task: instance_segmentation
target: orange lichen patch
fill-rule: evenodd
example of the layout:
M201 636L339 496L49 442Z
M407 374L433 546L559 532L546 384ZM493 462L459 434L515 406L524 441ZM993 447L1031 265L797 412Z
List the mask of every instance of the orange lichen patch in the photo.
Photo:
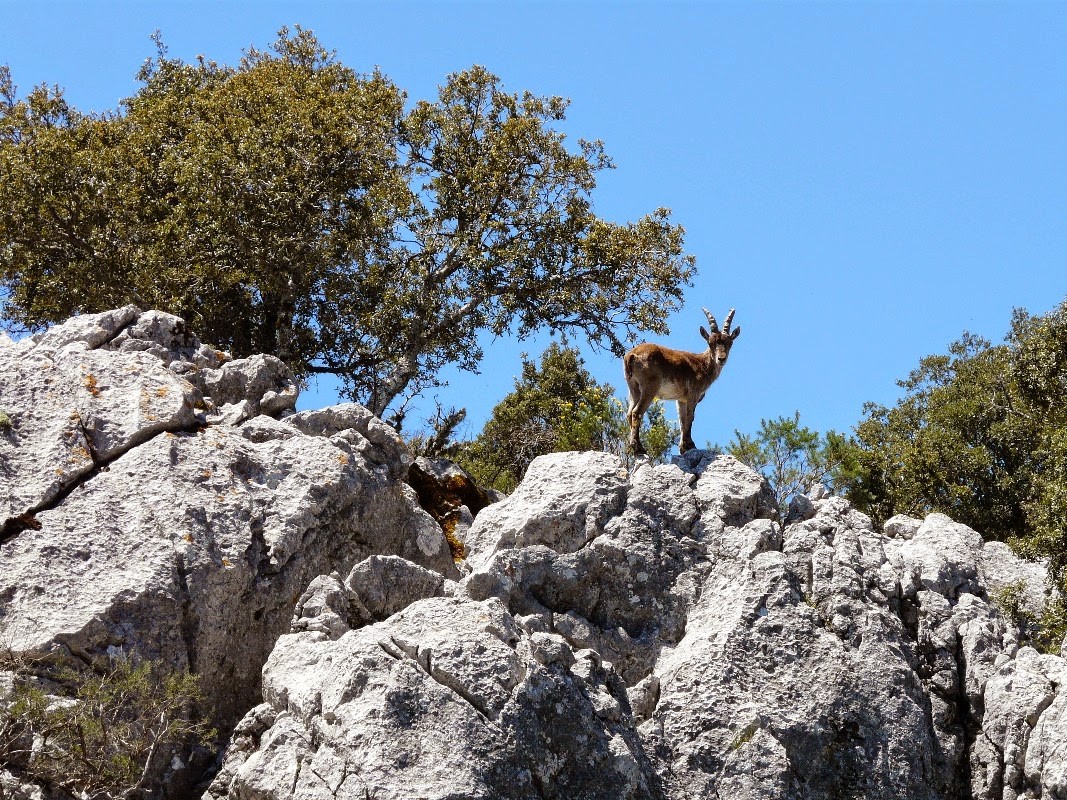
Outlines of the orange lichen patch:
M349 464L349 459L347 455L342 453L337 456L338 462L343 466Z
M23 530L28 529L37 530L41 530L42 526L42 522L38 521L35 515L31 513L25 513L14 518L14 522L19 529Z
M182 537L185 541L189 543L193 543L194 539L192 535L193 534L187 533L182 536Z
M156 389L155 393L158 398L166 397L169 393L169 388L165 386Z
M222 565L226 568L228 568L232 566L232 562L227 558L223 557L225 558L222 558Z
M206 469L201 472L201 477L206 478L210 478L213 476L213 472L209 469Z
M449 547L453 561L458 563L465 558L465 546L455 533L455 529L460 517L459 511L455 511L447 515L444 519L439 522Z
M94 397L100 395L100 390L97 385L97 381L94 375L90 374L85 375L84 382L84 386Z

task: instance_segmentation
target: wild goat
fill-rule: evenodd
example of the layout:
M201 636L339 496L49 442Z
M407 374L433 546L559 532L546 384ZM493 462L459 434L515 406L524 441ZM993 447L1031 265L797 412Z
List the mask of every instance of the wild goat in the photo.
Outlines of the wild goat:
M624 355L624 372L629 391L628 421L630 426L629 446L634 454L646 454L639 436L641 422L649 407L656 398L677 401L678 415L682 428L680 453L695 448L691 433L695 407L703 398L708 388L719 376L728 358L732 345L742 331L738 326L731 335L730 329L735 310L730 309L721 332L713 315L704 308L712 332L700 327L700 332L709 348L700 354L676 350L655 344L647 343L636 346Z

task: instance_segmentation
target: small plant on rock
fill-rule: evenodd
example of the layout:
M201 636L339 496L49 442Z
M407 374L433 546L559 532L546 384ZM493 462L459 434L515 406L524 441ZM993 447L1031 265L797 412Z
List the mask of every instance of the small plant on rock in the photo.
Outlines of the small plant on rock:
M1061 596L1047 600L1040 613L1027 609L1024 604L1026 586L1025 581L1019 580L1008 584L992 594L993 606L1020 631L1022 642L1045 654L1058 654L1067 634L1067 604Z

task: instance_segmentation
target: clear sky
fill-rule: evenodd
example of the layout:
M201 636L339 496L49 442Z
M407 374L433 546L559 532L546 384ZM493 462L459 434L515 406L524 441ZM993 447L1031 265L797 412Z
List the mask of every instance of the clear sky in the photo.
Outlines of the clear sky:
M136 91L135 72L154 51L149 35L160 28L173 56L235 63L246 46L267 47L282 24L308 27L349 66L363 72L378 66L414 99L430 98L448 73L481 63L501 77L508 89L570 97L569 135L603 139L618 168L602 176L593 200L599 215L621 223L666 205L687 229L686 249L697 257L699 274L664 343L683 349L701 349L702 305L721 318L731 306L743 330L722 377L696 412L695 441L727 442L735 428L752 432L762 419L798 411L812 428L847 430L859 420L864 401L894 402L897 379L968 330L999 341L1007 330L1013 306L1046 313L1067 296L1067 3L943 3L403 2L0 2L0 63L7 63L22 91L42 82L61 85L78 109L105 111ZM523 350L537 356L547 342L488 341L482 375L455 374L439 399L469 409L472 436L513 384ZM619 362L584 348L588 367L598 379L624 389ZM301 408L323 406L337 399L330 386L320 383L302 396Z

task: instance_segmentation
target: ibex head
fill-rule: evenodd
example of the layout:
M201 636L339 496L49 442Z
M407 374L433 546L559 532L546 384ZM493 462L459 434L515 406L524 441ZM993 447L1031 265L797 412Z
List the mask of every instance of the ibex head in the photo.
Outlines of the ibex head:
M710 333L701 326L700 333L708 345L713 360L720 369L727 361L732 344L740 334L742 329L738 326L731 334L731 323L736 309L730 309L725 319L721 333L717 321L708 309L702 308L708 320L711 332Z

